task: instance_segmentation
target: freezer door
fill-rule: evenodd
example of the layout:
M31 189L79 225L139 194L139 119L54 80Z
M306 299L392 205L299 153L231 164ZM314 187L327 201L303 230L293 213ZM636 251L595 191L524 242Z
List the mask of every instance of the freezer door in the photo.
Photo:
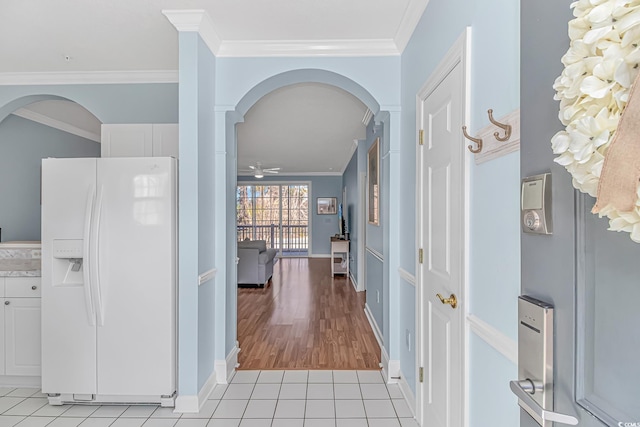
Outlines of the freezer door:
M98 320L98 393L102 395L160 395L171 394L175 391L176 283L176 219L175 158L105 158L98 161L97 199L98 273L98 305L96 309Z
M42 346L42 392L47 393L65 393L96 394L96 335L95 316L91 316L92 311L90 297L85 250L88 246L89 223L94 194L96 174L96 159L90 158L73 159L45 159L42 163Z

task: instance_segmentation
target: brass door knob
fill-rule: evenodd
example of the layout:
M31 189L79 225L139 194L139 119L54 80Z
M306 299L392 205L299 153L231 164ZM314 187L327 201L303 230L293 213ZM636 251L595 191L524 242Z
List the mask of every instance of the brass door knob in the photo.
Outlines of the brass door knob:
M443 298L438 292L437 296L440 300L442 304L449 304L454 310L457 306L457 299L455 295L456 294L451 294L449 298Z

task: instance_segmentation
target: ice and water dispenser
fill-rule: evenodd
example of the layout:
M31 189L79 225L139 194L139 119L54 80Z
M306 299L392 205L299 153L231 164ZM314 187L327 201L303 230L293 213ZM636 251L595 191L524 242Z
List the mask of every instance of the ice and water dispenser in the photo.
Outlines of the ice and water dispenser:
M53 258L52 262L53 286L80 286L84 284L83 271L83 244L84 240L80 239L53 239L52 252Z
M543 427L551 427L553 423L576 425L579 421L574 417L554 412L553 384L554 352L554 311L552 305L528 296L519 296L518 304L518 381L510 381L510 388L518 398L520 406Z

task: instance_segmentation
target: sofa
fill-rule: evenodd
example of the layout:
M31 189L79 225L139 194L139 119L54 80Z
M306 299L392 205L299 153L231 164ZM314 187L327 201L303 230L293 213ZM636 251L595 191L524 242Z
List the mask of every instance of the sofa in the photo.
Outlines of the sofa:
M245 240L238 242L237 247L238 264L237 267L237 279L238 285L255 285L263 287L272 278L274 259L277 253L277 249L267 249L265 240Z

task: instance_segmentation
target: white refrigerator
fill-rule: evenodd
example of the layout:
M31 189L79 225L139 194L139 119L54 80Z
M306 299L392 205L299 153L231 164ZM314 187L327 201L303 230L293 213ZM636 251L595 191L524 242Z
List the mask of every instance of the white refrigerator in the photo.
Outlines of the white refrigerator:
M146 158L100 158L44 159L42 163L42 392L48 394L51 405L72 402L160 403L164 406L173 406L176 390L177 234L176 159L150 157Z

